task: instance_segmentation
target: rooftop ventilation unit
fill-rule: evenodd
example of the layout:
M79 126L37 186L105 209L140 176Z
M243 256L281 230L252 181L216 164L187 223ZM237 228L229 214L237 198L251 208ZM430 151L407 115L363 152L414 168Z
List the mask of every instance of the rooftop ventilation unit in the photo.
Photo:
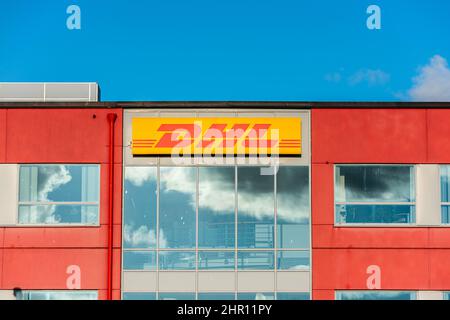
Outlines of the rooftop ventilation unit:
M18 83L4 82L0 82L0 102L92 102L97 102L99 98L98 91L98 84L90 82L63 83L57 82L58 83L46 82L40 83L36 82L32 83L16 82Z

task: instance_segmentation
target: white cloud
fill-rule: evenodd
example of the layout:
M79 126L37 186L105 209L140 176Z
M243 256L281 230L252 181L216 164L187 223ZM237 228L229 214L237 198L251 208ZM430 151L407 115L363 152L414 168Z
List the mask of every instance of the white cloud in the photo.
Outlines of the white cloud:
M383 85L390 81L390 75L387 73L379 69L361 69L349 77L348 81L350 85L356 85L364 82L371 86L379 85Z
M450 101L450 71L446 59L439 55L435 55L430 60L428 64L420 68L417 76L413 78L413 86L408 92L409 98L414 101Z

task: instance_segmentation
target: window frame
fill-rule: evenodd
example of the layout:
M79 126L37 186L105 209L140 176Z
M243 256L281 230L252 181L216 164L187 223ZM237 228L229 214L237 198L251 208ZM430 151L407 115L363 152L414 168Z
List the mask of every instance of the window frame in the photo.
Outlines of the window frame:
M28 228L32 227L37 228L43 227L48 228L62 228L72 227L76 228L80 227L87 228L87 227L94 228L100 228L101 202L101 163L21 163L16 166L17 168L16 203L15 226ZM28 201L20 202L20 169L25 166L33 166L37 167L54 166L77 166L81 167L86 166L95 166L98 170L98 179L97 183L98 193L98 201L94 202L60 201L62 202L54 201L45 202L33 201ZM53 223L49 224L41 223L20 223L19 218L19 209L21 205L30 206L68 205L83 206L97 206L97 220L95 224L85 223Z
M360 228L362 227L375 228L379 227L383 228L390 227L396 228L401 227L405 228L418 226L417 221L417 171L417 164L399 164L379 163L381 164L373 163L335 163L333 166L333 215L334 227L356 227ZM371 167L412 167L413 171L412 175L413 181L414 202L399 202L393 201L379 202L375 201L365 202L342 202L336 201L337 188L336 185L336 171L337 167L362 167L360 166ZM347 223L338 222L337 215L337 206L340 205L395 205L410 206L414 208L413 219L414 217L414 222L406 223Z

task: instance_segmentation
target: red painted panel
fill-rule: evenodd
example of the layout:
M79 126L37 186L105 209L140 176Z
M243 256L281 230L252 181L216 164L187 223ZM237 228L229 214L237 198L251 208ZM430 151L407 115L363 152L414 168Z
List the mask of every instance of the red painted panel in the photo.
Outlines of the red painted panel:
M6 122L6 109L0 109L0 163L6 162L6 133L7 129Z
M3 248L0 247L0 284L0 288L3 288L3 277L1 275L3 275L3 250L4 252Z
M381 269L381 289L398 289L424 290L429 289L429 270L428 266L429 254L429 249L405 249L401 250L395 249L314 249L313 256L313 263L314 269L312 273L313 279L313 289L331 289L342 290L357 289L362 290L367 289L366 281L369 275L366 272L368 266L373 265L378 265Z
M315 300L335 300L335 291L333 290L313 290L312 293L312 299Z
M99 290L98 292L98 296L99 300L107 300L107 291L105 290ZM112 292L112 296L113 300L121 300L121 291L119 290L113 290Z
M334 176L333 178L334 170L333 165L325 164L312 164L311 190L312 200L311 206L312 210L312 224L334 224Z
M411 228L407 227L403 228L365 228L347 227L335 228L331 225L312 225L313 248L318 248L425 248L429 247L429 228ZM447 229L448 238L446 239L450 239L450 233ZM446 247L450 247L450 242L448 242Z
M63 227L43 228L42 227L36 228L29 227L21 228L5 228L5 238L4 247L9 248L83 248L90 248L107 247L107 239L108 229L107 225L103 225L100 227L87 227L67 228Z
M429 228L429 232L430 236L429 239L430 247L435 248L450 248L450 229L448 228Z
M430 287L435 290L444 290L449 291L450 287L450 249L443 249L441 250L430 250L429 255L430 253Z
M106 289L106 275L107 249L4 249L3 266L3 281L2 288L9 289L16 287L20 287L24 289L65 289L68 275L66 272L68 265L78 265L81 269L81 289Z
M312 109L312 163L324 163L328 162L337 163L341 162L356 163L422 163L426 161L426 110L422 109Z
M108 162L109 125L105 115L111 112L117 113L118 117L116 124L116 145L118 146L116 154L116 161L120 164L122 157L121 147L122 131L122 110L97 109L8 109L7 153L6 160L11 163L61 162L74 163L81 162L104 163Z
M108 219L109 212L108 208L109 186L109 164L105 164L101 166L101 196L100 194L101 202L101 207L100 224L108 224L109 220ZM114 191L114 224L121 224L122 214L122 164L116 164L114 167L115 180Z
M427 109L428 119L428 161L435 163L450 163L450 125L449 127L450 119L450 110L436 109Z

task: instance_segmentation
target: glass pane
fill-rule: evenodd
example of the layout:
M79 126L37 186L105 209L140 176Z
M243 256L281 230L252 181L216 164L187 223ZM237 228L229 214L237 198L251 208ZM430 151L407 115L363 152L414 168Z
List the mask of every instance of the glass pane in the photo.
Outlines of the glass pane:
M274 175L261 175L261 168L257 167L238 167L238 246L241 248L274 248Z
M277 300L310 300L310 294L308 293L303 292L299 293L285 292L278 292L277 295Z
M414 174L414 166L355 166L336 166L335 195L336 202L415 202Z
M235 248L235 169L226 167L201 167L199 170L199 222L199 247L208 248Z
M444 206L441 206L441 216L442 224L449 224L450 222L450 206L446 205L442 205Z
M98 224L98 218L99 210L98 205L19 205L19 223L22 224L89 224L94 225Z
M195 252L189 252L163 251L159 251L159 268L162 270L196 270Z
M122 300L156 300L156 293L154 292L124 292L123 295Z
M238 293L237 296L237 300L274 300L274 293L272 292L268 292L270 293Z
M308 269L310 266L310 256L309 251L278 251L277 256L277 268L281 270L287 270Z
M99 165L20 165L19 202L99 202Z
M274 269L274 252L268 251L239 251L238 254L238 270L270 270Z
M235 300L235 294L233 293L199 293L198 296L198 300Z
M123 266L124 270L156 270L156 253L153 251L123 251Z
M161 248L195 248L196 238L196 174L195 168L181 167L165 167L160 169L160 218L159 222L160 226L159 244Z
M402 223L406 224L411 223L415 223L415 207L407 205L336 205L336 219L337 223Z
M157 172L155 167L125 167L124 194L124 236L123 242L124 248L156 248L156 229L157 207Z
M42 291L27 291L23 293L23 299L26 300L98 300L98 293L95 291Z
M199 251L199 269L216 270L226 269L227 270L235 268L235 253L231 251L224 252L212 251Z
M310 214L309 203L309 167L279 167L277 175L277 248L309 248L309 218Z
M195 300L195 293L159 293L159 300Z
M450 292L444 292L443 300L450 300Z
M441 202L450 202L450 192L449 188L450 180L450 166L440 166L440 174L441 194Z
M377 292L371 291L372 292L364 291L351 291L347 292L338 292L336 296L336 300L415 300L417 295L413 292L386 291Z

